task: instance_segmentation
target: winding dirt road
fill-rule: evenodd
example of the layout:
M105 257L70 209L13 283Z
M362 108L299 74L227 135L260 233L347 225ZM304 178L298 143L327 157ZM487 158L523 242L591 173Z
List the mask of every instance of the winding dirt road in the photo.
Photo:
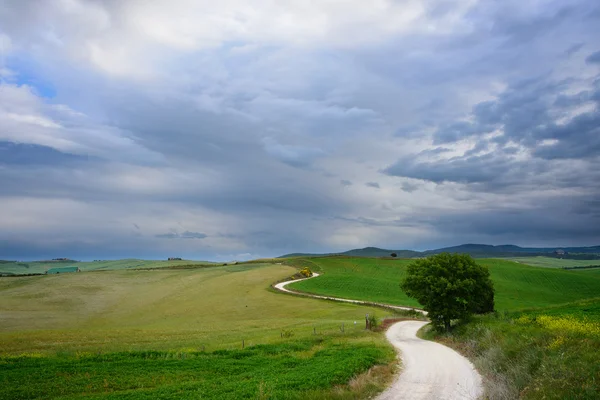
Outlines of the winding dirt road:
M438 343L421 339L416 336L417 331L429 322L423 321L401 321L391 326L386 333L386 337L398 351L403 363L403 370L388 389L378 396L376 400L475 400L481 397L483 393L481 377L470 362L464 357L453 350ZM315 298L369 305L378 305L390 308L405 310L414 310L427 314L423 310L377 303L308 294L289 290L285 286L293 282L297 282L304 279L295 280L279 283L273 286L280 291L302 295ZM318 277L315 272L311 278Z
M325 296L306 293L299 292L287 289L285 286L291 283L298 282L308 279L314 278L319 276L321 274L313 273L312 277L293 280L279 283L274 285L274 288L283 292L291 293L319 299L331 300L340 302L344 302L362 305L374 305L387 308L401 310L414 311L427 315L426 311L420 309L409 307L397 306L388 304L363 301L357 300L347 299Z

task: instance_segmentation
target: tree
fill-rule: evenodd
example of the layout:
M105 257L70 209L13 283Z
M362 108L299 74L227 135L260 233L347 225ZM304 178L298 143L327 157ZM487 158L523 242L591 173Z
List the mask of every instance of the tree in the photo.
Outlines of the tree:
M449 331L451 319L465 319L474 313L482 313L494 311L494 291L487 267L479 265L468 255L443 253L423 259L418 260L408 266L406 275L400 286L408 296L416 299L428 313L434 327L438 330Z
M391 257L395 257L393 258L397 257L397 254L396 253L391 253Z

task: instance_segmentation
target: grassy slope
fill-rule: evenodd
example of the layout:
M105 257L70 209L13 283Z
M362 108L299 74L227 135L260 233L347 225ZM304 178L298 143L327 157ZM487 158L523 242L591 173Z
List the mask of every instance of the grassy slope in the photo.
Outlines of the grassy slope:
M267 289L271 283L290 274L293 270L287 267L262 264L251 264L193 270L167 271L118 271L0 279L0 313L3 322L0 326L0 353L17 353L22 351L91 350L119 351L137 349L170 349L203 345L210 349L220 349L239 345L244 338L247 343L264 343L279 339L281 329L293 330L297 336L309 336L315 327L320 331L337 331L337 327L343 322L349 327L354 320L361 320L365 313L373 312L372 308L318 301L270 292Z
M572 267L577 266L600 265L600 260L580 260L564 259L560 259L549 257L543 257L520 257L510 258L509 260L532 266L541 267L553 268Z
M371 394L378 386L364 385L356 390L346 386L333 390L332 385L342 384L375 364L392 362L394 354L381 335L364 331L362 324L354 325L355 320L361 321L366 313L382 313L371 308L296 297L268 291L269 284L291 274L292 268L279 265L252 264L194 270L120 271L0 279L0 381L0 399L64 397L80 397L143 398L256 398L262 393L280 398L352 398ZM338 329L343 322L345 333ZM288 333L291 337L282 337L282 332ZM241 350L242 339L246 348Z
M468 324L459 325L450 335L434 335L431 331L423 333L426 337L433 338L459 350L470 358L478 369L485 377L487 395L490 400L523 398L528 399L600 399L600 303L600 298L596 298L543 309L538 309L525 312L482 316L477 316Z
M481 259L477 261L489 267L496 291L496 309L501 310L515 310L534 307L542 307L565 303L597 296L600 292L600 274L596 271L568 271L532 267L510 261L495 259ZM311 259L311 262L318 265L324 275L317 279L300 282L290 285L292 288L303 291L342 297L384 302L399 305L418 306L417 302L407 297L399 288L399 283L410 260L396 260L349 258L328 258Z
M399 283L404 274L405 268L412 260L391 260L370 258L328 257L326 258L313 258L309 260L318 265L323 275L318 278L292 284L288 287L298 290L347 298L413 306L419 306L416 301L407 297L399 288Z
M4 262L0 263L0 273L20 275L25 274L36 274L43 273L50 268L56 267L73 266L79 267L81 271L110 270L119 270L141 268L161 268L173 266L190 265L218 265L218 264L205 261L195 261L183 260L179 261L155 260L124 259L118 260L97 261L87 262L63 261L41 262L43 261L21 262Z

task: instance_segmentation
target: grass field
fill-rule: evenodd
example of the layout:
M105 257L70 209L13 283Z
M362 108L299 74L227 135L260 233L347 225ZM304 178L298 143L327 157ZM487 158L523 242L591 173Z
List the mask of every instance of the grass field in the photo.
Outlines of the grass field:
M507 259L509 260L528 265L533 266L540 267L553 268L574 267L579 266L600 265L600 260L584 260L562 259L555 258L549 257L543 257L518 257Z
M44 273L49 269L55 267L75 266L79 267L81 271L124 270L129 269L149 269L173 267L192 265L202 266L205 265L219 265L221 264L204 261L174 260L175 261L159 260L123 259L118 260L96 261L87 262L69 261L32 261L28 262L0 261L0 275L14 275L37 274Z
M187 270L113 271L0 279L0 399L65 398L200 398L230 399L239 398L315 398L331 399L363 398L382 388L383 382L360 378L360 374L377 365L388 365L396 355L381 334L363 330L364 313L374 313L383 318L384 312L372 308L297 297L274 292L268 289L270 284L293 273L294 269L281 265L249 264Z
M570 271L533 267L511 261L496 259L478 259L479 263L488 266L496 291L495 300L497 310L515 310L556 305L594 297L600 295L600 270ZM404 275L406 267L412 260L395 260L368 258L326 257L307 260L287 260L286 263L297 264L312 263L314 268L323 272L321 277L292 284L290 288L302 291L341 297L382 302L399 305L419 306L416 301L407 297L399 288L399 283Z

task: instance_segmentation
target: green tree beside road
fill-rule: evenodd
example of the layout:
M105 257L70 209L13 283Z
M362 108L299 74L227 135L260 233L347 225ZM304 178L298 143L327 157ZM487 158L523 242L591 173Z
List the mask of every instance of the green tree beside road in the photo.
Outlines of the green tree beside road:
M416 299L428 313L434 327L438 330L450 331L452 319L465 319L475 313L479 314L494 311L494 291L492 282L487 268L476 263L469 255L443 253L423 259L418 260L408 266L406 275L400 286L409 297Z

